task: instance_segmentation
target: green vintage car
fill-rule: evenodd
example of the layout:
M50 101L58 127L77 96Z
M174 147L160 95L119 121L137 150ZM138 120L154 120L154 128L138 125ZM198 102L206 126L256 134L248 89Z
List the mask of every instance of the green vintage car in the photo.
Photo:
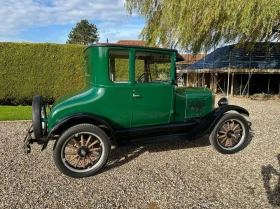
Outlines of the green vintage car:
M183 59L176 50L150 47L134 46L111 44L96 44L88 47L84 52L84 63L85 87L80 91L58 98L53 105L47 117L44 101L40 95L34 96L32 106L32 124L24 141L24 148L27 153L31 151L30 144L35 142L42 145L42 150L45 149L50 140L55 140L54 151L54 161L59 170L66 175L77 178L90 176L96 173L106 164L112 146L118 147L126 145L150 141L159 136L174 135L180 135L185 139L196 139L208 134L211 143L216 150L222 153L229 154L237 152L244 148L250 140L250 124L242 115L249 116L248 111L241 107L233 105L228 105L228 99L222 98L218 103L219 108L214 107L215 96L209 89L200 87L178 87L176 83L176 61L182 61Z

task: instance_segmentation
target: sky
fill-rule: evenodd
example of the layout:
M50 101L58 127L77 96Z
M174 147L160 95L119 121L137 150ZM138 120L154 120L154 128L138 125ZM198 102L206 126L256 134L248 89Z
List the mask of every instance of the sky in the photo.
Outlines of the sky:
M138 36L144 26L145 22L144 20L136 16L129 17L127 14L124 6L125 0L42 0L0 0L0 42L27 42L50 43L54 43L65 44L68 38L68 35L73 27L82 19L86 19L91 23L96 25L100 37L99 42L106 42L107 38L109 42L114 43L119 40L139 40Z

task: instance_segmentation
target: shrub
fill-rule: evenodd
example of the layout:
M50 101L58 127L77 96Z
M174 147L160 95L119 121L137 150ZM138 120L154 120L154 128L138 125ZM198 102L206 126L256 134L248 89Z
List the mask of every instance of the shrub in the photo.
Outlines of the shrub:
M58 97L67 93L80 89L84 86L83 65L83 51L86 46L77 45L47 44L17 43L2 43L0 45L0 104L9 105L27 105L31 104L33 95L39 94L43 95L46 101L51 103Z

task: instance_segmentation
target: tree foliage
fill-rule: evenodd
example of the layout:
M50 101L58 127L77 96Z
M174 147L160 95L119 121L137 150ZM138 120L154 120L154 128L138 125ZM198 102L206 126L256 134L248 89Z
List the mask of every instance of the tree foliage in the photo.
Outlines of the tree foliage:
M146 20L146 24L141 33L140 37L146 40L150 45L159 44L167 44L167 46L190 50L194 52L203 51L208 51L218 45L235 42L240 43L250 42L279 40L280 34L280 0L186 0L126 0L126 10L131 16L134 11L139 16Z
M72 28L71 32L69 33L68 38L69 38L66 43L71 44L81 44L86 45L94 43L99 41L99 36L97 27L93 24L91 24L87 21L89 20L81 20L81 21L77 23L75 28Z

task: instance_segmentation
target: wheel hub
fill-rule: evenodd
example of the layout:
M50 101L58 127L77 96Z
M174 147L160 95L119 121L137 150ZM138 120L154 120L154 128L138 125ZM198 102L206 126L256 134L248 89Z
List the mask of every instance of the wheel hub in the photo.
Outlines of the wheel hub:
M232 138L232 135L234 135L234 131L230 130L227 132L227 136L228 138Z
M65 158L65 164L70 170L74 170L76 173L76 168L80 173L83 169L84 171L92 169L99 160L102 153L102 146L99 139L93 135L89 134L84 134L80 133L78 134L74 134L76 135L70 137L70 140L68 140L63 151L62 157Z
M78 151L78 155L81 157L86 157L88 155L89 151L89 149L87 147L83 146L84 147L80 147Z

